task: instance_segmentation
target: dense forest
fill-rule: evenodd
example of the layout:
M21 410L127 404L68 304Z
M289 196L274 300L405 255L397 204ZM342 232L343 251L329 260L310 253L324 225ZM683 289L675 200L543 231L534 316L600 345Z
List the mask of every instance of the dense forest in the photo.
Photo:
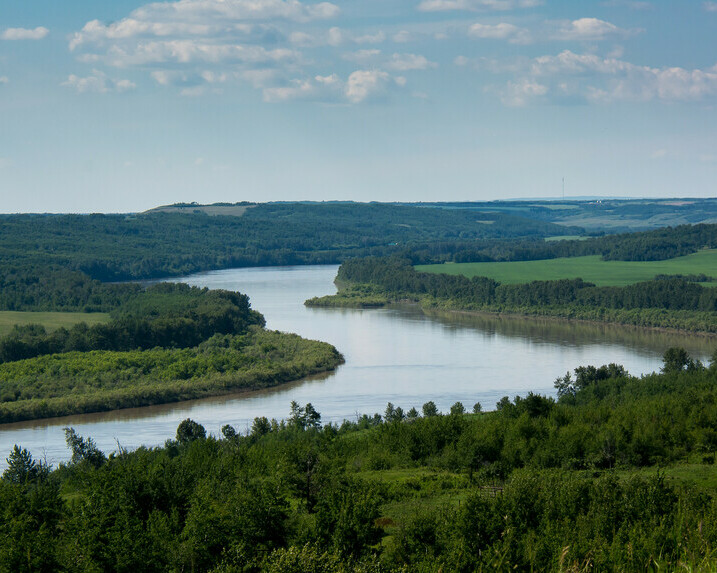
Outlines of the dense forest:
M348 257L372 254L388 254L405 245L440 240L543 236L565 233L565 227L512 215L470 213L373 203L270 203L251 206L240 216L211 216L200 212L178 213L151 212L133 215L0 215L0 254L3 270L24 272L30 266L36 271L44 267L80 271L92 278L107 281L142 279L181 275L202 270L236 267L320 263L337 263Z
M121 287L124 301L112 310L110 322L92 326L82 323L48 333L41 325L16 326L10 334L0 338L0 423L172 402L238 391L264 388L335 368L344 359L331 345L288 334L263 330L264 316L250 308L248 297L240 293L197 288L182 284L162 283L142 289L134 285Z
M111 350L115 351L146 350L157 347L168 348L181 348L192 347L216 334L244 334L252 324L264 325L264 319L259 313L250 309L249 300L246 295L229 291L202 289L183 284L164 283L151 286L145 290L138 290L113 312L110 323L91 326L81 323L69 329L61 328L49 334L41 325L16 326L10 334L0 338L0 363L26 359L42 355L76 351Z
M388 404L384 413L322 426L320 414L310 405L292 404L286 422L257 418L246 436L225 425L220 436L208 436L203 426L185 419L164 446L103 454L90 438L65 429L72 460L54 470L18 446L9 455L0 490L0 571L186 571L241 572L456 571L713 570L717 565L717 495L714 460L717 447L717 363L705 367L678 347L665 352L662 372L637 379L619 365L583 366L557 380L558 400L534 394L500 401L495 412L482 413L478 403L468 415L460 402L442 415L430 401L419 412ZM703 476L696 483L685 475Z
M684 278L666 277L623 287L597 287L578 278L549 281L535 281L523 284L501 284L490 278L417 272L409 260L393 257L383 258L369 257L345 261L338 270L337 282L350 285L336 295L310 299L305 303L310 306L347 306L370 307L403 300L420 301L423 306L453 309L540 314L651 326L669 327L708 332L717 332L717 289L707 288Z
M403 249L397 254L409 259L415 264L424 264L448 262L487 262L540 260L591 255L599 255L605 260L636 261L649 261L664 260L693 253L704 248L717 248L717 224L699 224L657 229L648 231L569 239L557 241L546 241L541 238L517 238L497 240L478 239L471 241L456 240L448 241L436 241L426 245L419 245Z

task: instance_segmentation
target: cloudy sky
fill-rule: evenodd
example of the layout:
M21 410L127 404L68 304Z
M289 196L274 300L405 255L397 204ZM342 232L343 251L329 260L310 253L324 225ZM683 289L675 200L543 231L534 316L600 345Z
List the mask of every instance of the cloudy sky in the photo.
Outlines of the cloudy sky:
M560 196L563 177L567 196L708 197L717 195L717 2L685 0L362 0L321 2L297 0L183 0L162 2L74 0L3 1L0 18L0 212L129 212L180 201L359 200L399 201L474 200Z

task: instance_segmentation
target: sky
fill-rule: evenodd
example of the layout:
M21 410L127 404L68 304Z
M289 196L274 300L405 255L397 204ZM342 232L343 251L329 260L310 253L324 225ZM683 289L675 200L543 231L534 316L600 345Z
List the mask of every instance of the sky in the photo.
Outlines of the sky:
M717 197L717 1L559 0L360 0L320 2L297 0L182 0L165 2L73 0L0 0L0 212L135 212L170 203L301 200L412 201L469 201L553 197L565 196L662 197Z

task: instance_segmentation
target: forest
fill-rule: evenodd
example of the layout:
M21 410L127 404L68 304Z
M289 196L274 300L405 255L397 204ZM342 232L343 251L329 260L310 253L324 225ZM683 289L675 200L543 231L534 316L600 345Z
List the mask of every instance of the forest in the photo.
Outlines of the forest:
M258 417L246 435L227 424L217 437L189 418L179 424L175 437L159 447L103 454L89 437L64 429L72 460L53 469L17 445L8 455L8 466L0 480L0 571L140 571L285 572L504 571L669 570L710 571L717 567L717 475L714 464L717 445L717 355L705 366L678 347L666 351L661 372L637 378L617 364L580 367L555 381L558 399L533 394L501 400L493 413L458 403L442 414L430 401L419 411L388 404L383 414L363 415L339 425L323 423L313 405L292 403L285 422Z
M479 214L375 203L266 203L251 206L240 216L212 216L199 212L151 212L129 215L0 215L0 258L4 273L20 272L19 280L27 279L27 268L33 268L35 276L45 276L44 268L79 271L92 278L107 281L144 279L183 275L203 270L252 266L337 263L349 257L373 254L389 254L404 246L442 240L514 237L541 237L565 233L566 227L509 214Z
M7 335L0 338L0 423L150 405L264 388L335 368L344 361L339 352L329 344L306 340L294 335L263 330L264 316L251 309L247 295L230 291L202 289L183 284L161 283L141 289L136 285L121 287L125 300L111 311L111 322L89 326L83 323L49 332L40 325L17 326Z
M654 280L621 287L598 287L579 278L548 281L534 281L522 284L502 284L490 278L476 276L470 279L460 275L436 274L416 271L409 260L394 256L384 258L372 257L349 260L342 264L337 275L337 281L343 288L338 294L307 300L307 306L368 307L408 300L420 302L423 307L543 315L707 332L717 332L717 289L701 286L688 278L667 276Z

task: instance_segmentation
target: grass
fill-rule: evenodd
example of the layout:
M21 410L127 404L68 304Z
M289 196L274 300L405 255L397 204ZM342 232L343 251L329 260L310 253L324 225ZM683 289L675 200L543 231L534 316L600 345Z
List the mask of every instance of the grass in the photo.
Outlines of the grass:
M78 323L85 322L90 325L108 322L110 318L108 314L104 313L60 312L32 312L10 311L0 311L0 336L7 335L12 329L14 325L41 324L49 331L54 331L61 327L68 328Z
M676 275L703 274L714 277L717 273L717 249L709 249L682 257L661 261L636 262L632 261L602 261L599 255L591 256L532 261L469 263L453 263L434 265L420 265L416 267L417 271L457 275L490 277L502 283L513 284L549 280L581 278L598 286L623 286L649 280L659 274Z

